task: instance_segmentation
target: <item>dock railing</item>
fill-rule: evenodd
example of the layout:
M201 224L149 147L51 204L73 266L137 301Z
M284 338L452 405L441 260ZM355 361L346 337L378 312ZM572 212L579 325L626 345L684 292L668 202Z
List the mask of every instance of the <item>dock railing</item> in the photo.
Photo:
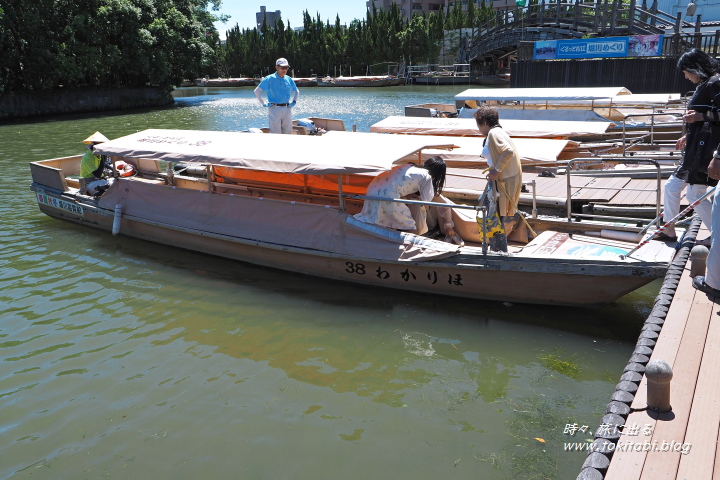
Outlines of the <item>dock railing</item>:
M651 114L646 113L630 114L624 116L622 123L622 146L623 156L626 156L629 149L649 138L649 144L655 144L655 127L659 125L655 123L655 117L668 115L670 113L664 112L657 112L655 107L653 105ZM628 144L627 125L628 119L635 117L651 117L651 123L648 133L638 137L634 137L632 143ZM680 132L670 132L664 131L665 134L672 133L678 133L682 136L684 124L680 124Z
M619 220L644 222L646 219L590 214L572 213L572 188L571 179L574 168L577 165L589 166L608 163L637 164L646 164L655 166L657 174L657 187L654 189L649 189L617 188L605 186L599 187L583 186L582 189L609 190L617 190L643 192L656 192L656 216L660 215L662 201L661 197L662 187L662 175L660 163L653 159L635 159L631 160L626 158L608 158L597 157L593 158L576 158L568 162L566 175L567 181L567 199L566 203L567 217L568 222L572 222L574 218L596 218L615 221Z

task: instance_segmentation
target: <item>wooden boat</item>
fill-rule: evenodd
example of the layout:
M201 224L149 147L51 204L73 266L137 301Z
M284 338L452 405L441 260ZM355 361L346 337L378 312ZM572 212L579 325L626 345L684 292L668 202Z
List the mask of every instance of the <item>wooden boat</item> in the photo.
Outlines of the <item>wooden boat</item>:
M420 136L377 135L368 133L335 132L325 136L259 135L235 132L147 130L96 145L96 153L134 165L137 175L130 177L115 176L104 194L94 197L81 193L81 180L71 178L79 172L80 156L31 162L32 184L40 210L49 216L109 232L293 272L387 288L394 288L443 295L513 302L589 306L603 305L663 275L675 251L662 242L652 242L632 256L623 256L634 244L600 237L602 227L583 222L583 233L596 228L598 236L551 228L543 229L540 219L533 222L540 234L532 240L513 245L509 253L496 253L473 241L480 236L475 217L478 206L454 207L455 212L472 212L457 217L456 228L465 230L466 245L462 247L431 238L361 223L351 215L360 211L366 188L372 177L426 148L452 148L452 141L438 145Z
M303 87L301 88L309 87L313 87L318 86L318 82L317 77L312 77L308 78L306 77L304 78L293 78L294 81L297 87Z
M534 120L512 119L507 120L501 117L502 127L513 137L571 139L579 140L605 136L614 123L608 121L586 122L580 121L566 121L562 120L539 122ZM411 134L420 135L437 135L482 137L473 118L433 118L390 116L370 126L370 132Z
M318 82L318 86L325 87L383 87L393 85L394 78L388 75L383 75L379 76L357 76L345 77L341 76L332 78L328 77L323 78Z
M452 65L437 66L437 70L425 72L412 78L415 84L424 85L462 85L471 83L470 70L470 64L454 64Z
M299 78L292 77L297 87L313 87L318 86L318 77L297 77ZM263 78L254 78L254 84L255 86L259 85Z
M496 86L501 86L510 87L510 73L497 73L499 74L483 75L479 76L475 79L477 83L481 85Z
M254 78L220 78L212 79L206 78L196 79L196 85L206 87L236 87L255 86Z
M633 94L625 87L590 87L586 88L524 88L502 89L469 89L455 96L455 106L459 117L470 118L482 103L499 108L501 119L546 121L553 121L560 119L568 121L605 122L609 121L613 123L604 136L585 140L603 140L618 138L624 134L633 138L644 135L652 135L654 140L677 140L682 134L684 106L680 94Z

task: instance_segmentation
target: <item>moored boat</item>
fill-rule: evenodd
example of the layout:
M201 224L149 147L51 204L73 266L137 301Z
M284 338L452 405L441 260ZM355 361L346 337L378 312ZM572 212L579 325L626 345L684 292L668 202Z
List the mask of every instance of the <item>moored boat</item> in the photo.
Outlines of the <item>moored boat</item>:
M196 79L196 85L206 87L237 87L254 86L255 84L254 79L250 78L218 78L214 79L206 78Z
M501 89L469 89L454 96L455 106L459 117L471 118L475 111L480 105L485 104L498 108L502 119L552 121L559 119L564 120L614 122L604 138L617 138L624 134L634 138L643 135L652 135L654 140L677 140L682 134L684 103L679 94L666 93L662 94L633 94L625 87L589 87L585 88L523 88Z
M303 87L301 88L309 87L313 87L318 86L318 82L317 77L307 77L299 78L301 77L297 78L293 78L294 81L297 87Z
M352 215L360 211L366 188L372 178L428 148L453 148L452 139L440 143L422 137L334 132L325 136L257 135L234 132L147 130L96 145L96 153L133 165L138 175L130 177L115 175L102 195L92 196L81 193L81 181L71 177L79 172L80 156L31 163L33 187L41 211L52 217L127 236L294 272L387 288L395 288L443 295L514 302L590 306L603 305L663 275L675 250L661 242L653 242L630 257L625 255L634 244L591 235L587 230L608 228L604 226L582 225L583 231L563 231L535 219L533 225L539 235L511 246L509 253L490 252L482 243L476 222L479 206L457 206L456 224L466 228L466 245L462 247L434 239L358 222Z
M395 79L388 75L382 75L380 76L358 76L342 77L326 77L319 80L318 86L325 87L382 87L394 85Z
M452 64L454 65L437 66L437 69L425 72L413 77L413 83L421 85L462 85L471 83L470 68L470 64Z

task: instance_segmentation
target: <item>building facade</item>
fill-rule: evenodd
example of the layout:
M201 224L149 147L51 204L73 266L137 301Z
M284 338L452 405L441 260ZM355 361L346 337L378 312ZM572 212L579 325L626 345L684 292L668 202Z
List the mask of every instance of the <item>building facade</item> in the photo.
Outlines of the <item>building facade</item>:
M675 17L680 13L683 20L692 23L697 22L697 15L701 15L701 22L715 22L720 21L720 0L658 0L658 9ZM638 0L637 4L642 6L645 2L648 9L653 1L644 0L646 1ZM694 8L690 8L692 15L688 14L688 4L694 4ZM716 26L707 28L714 31L719 28Z
M372 11L373 3L377 9L388 10L393 3L397 4L405 19L410 19L414 13L422 13L427 14L436 12L443 8L445 13L452 11L456 2L461 4L462 11L467 11L467 6L470 1L474 1L477 8L483 6L484 0L367 0L366 5L369 10ZM498 1L512 1L513 7L515 0L495 0ZM492 4L494 0L488 0Z
M279 10L272 12L267 11L265 6L260 6L260 12L256 12L256 22L258 29L262 26L264 21L266 21L269 27L274 27L275 23L281 19L281 11Z
M372 12L373 4L377 10L390 10L392 3L396 3L405 19L410 19L414 13L424 13L426 14L436 12L442 8L446 8L447 0L368 0L366 3L367 8Z

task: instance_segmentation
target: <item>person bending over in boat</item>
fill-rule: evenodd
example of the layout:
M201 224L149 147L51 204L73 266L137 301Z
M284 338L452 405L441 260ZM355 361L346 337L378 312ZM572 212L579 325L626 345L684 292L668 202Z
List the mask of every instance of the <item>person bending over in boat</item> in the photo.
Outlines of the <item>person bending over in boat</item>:
M255 89L254 92L262 107L269 107L269 121L270 133L292 134L292 117L291 110L295 105L299 97L299 91L293 79L287 74L289 67L288 61L284 58L279 58L276 62L276 73L266 76ZM262 96L262 91L267 91L268 103L264 102Z
M83 156L81 161L80 172L80 176L86 179L98 179L102 177L104 166L100 156L94 154L94 146L109 140L104 135L99 132L95 132L95 133L83 141L83 143L87 144L87 150Z
M687 134L678 140L676 146L677 150L686 149L681 163L665 184L663 220L667 222L679 213L682 192L687 188L687 199L690 204L706 194L707 186L717 185L718 181L708 177L708 166L720 141L720 115L718 111L720 104L720 76L718 72L720 66L715 58L698 49L694 49L682 54L676 67L684 73L685 78L698 85L688 105L688 112L682 117L687 124ZM710 199L705 199L694 208L707 229L712 229L712 204ZM675 226L671 225L655 237L660 240L677 241ZM709 246L709 238L698 243Z
M375 177L368 186L367 196L395 199L421 200L427 202L450 203L441 195L444 185L447 166L439 156L428 158L420 168L412 163L396 167ZM441 232L446 235L446 240L460 244L464 244L455 231L450 208L437 207L437 212L428 213L427 206L372 200L365 200L362 211L354 217L362 222L379 225L421 235L438 224Z
M522 169L518 151L509 135L503 130L499 123L499 114L496 108L484 105L475 112L474 116L479 130L484 137L482 156L487 159L490 169L488 173L489 180L496 182L498 187L498 201L499 207L498 212L501 217L506 236L510 234L514 227L514 219L522 187Z

